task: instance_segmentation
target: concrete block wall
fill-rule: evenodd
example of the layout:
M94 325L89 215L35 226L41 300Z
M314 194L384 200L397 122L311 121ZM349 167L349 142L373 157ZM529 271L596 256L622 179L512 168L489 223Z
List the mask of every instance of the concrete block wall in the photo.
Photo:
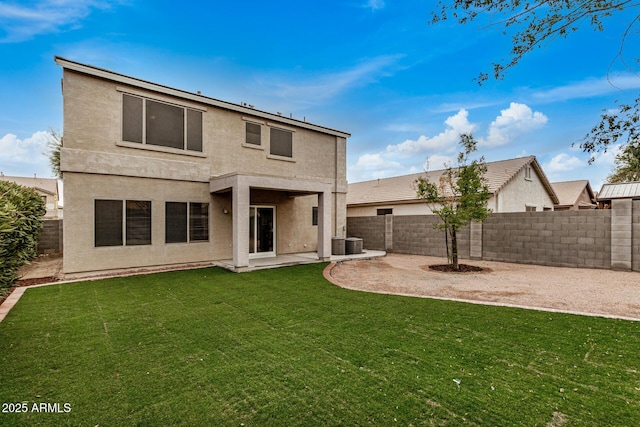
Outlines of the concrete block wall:
M464 258L556 266L631 270L640 271L640 200L634 201L614 201L610 210L557 211L549 212L493 213L483 224L472 224L459 233L459 257ZM401 253L446 257L444 231L432 228L440 219L434 215L396 216L376 217L348 217L348 236L364 237L364 248L385 250Z
M482 259L488 260L556 266L596 268L611 268L611 211L605 210L591 211L570 211L503 213L492 214L482 225L483 231L483 242Z
M374 250L386 250L385 239L385 216L371 216L367 217L347 217L347 237L358 237L363 239L363 248Z
M640 271L640 200L634 200L632 206L633 211L632 218L632 269L635 271Z
M632 266L632 200L613 200L611 210L611 269L629 270Z
M63 254L63 220L45 220L44 225L38 240L37 250L38 254Z
M445 235L444 230L434 228L434 225L440 222L439 216L433 215L412 215L410 216L395 216L393 222L393 252L398 253L412 254L434 256L446 256ZM458 254L460 258L469 258L470 250L470 231L469 227L465 227L457 233L458 249Z

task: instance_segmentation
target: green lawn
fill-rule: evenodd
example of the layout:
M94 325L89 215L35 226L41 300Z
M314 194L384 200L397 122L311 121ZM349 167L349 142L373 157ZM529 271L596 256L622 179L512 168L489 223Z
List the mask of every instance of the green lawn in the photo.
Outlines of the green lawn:
M13 409L4 404L26 402L29 413L0 413L0 425L79 425L92 426L137 425L352 425L637 426L640 418L640 323L497 307L363 293L337 288L322 278L324 263L240 274L214 268L50 286L28 290L0 326L0 400L5 411ZM34 412L34 402L55 410L58 402L61 413Z

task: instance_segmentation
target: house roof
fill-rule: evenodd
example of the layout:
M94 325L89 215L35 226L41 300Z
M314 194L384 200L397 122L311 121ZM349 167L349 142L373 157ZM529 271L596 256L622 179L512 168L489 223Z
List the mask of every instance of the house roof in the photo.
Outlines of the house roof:
M63 68L100 78L140 88L159 93L201 103L201 104L213 106L249 115L274 121L283 124L287 124L328 134L340 137L347 138L351 136L349 133L310 123L305 120L299 120L292 117L288 118L281 115L258 110L250 106L231 103L202 95L198 93L192 93L121 74L101 68L69 60L59 56L55 56L55 62Z
M602 186L597 198L598 201L615 199L626 198L640 198L640 182L628 182L626 183L606 183Z
M349 184L347 196L347 205L363 205L385 203L411 202L418 201L414 184L415 180L421 176L427 176L430 181L437 182L445 169L426 172L354 183ZM485 176L490 193L494 195L500 191L525 167L530 165L535 170L554 203L558 201L555 193L534 155L528 157L518 158L486 163L487 169Z
M564 206L573 206L576 202L584 190L586 190L591 201L595 199L593 191L588 180L576 180L574 181L555 182L551 184L559 200L557 205ZM584 206L592 204L582 202L579 204Z
M51 195L58 195L58 183L56 179L52 178L23 177L19 177L0 175L1 180L13 182L19 185L28 187L33 188L43 193Z

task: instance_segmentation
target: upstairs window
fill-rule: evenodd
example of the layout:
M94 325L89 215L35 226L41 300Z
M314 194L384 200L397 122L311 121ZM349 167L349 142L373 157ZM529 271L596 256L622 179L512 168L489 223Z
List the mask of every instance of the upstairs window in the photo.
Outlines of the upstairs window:
M249 144L259 146L261 145L261 125L254 123L246 122L246 143Z
M123 120L122 137L123 141L186 150L202 152L202 112L187 108L131 95L123 94Z
M293 151L292 147L293 137L293 132L275 128L270 128L270 154L272 155L291 158L293 157Z

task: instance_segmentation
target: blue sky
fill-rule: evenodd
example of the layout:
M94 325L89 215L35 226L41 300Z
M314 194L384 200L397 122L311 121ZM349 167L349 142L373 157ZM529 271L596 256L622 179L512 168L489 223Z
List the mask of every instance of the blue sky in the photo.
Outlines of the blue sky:
M439 170L447 159L455 159L459 132L472 132L479 142L479 153L490 161L535 154L551 181L589 179L596 192L612 168L615 149L598 156L592 166L587 165L587 156L571 144L581 139L597 121L603 109L615 107L614 100L630 101L639 93L640 79L615 58L620 48L620 36L634 12L626 11L606 21L609 30L599 34L586 28L566 40L557 40L528 56L501 81L490 81L480 87L472 79L508 54L510 42L499 29L480 22L461 26L450 21L431 26L427 24L434 1L348 0L305 1L183 2L156 0L39 0L31 1L0 1L0 170L6 175L51 176L44 150L48 128L62 132L61 70L52 59L56 55L146 80L232 102L253 104L260 110L279 113L349 132L347 169L349 182L419 172L426 167ZM639 40L629 39L625 51L626 58L638 58Z

